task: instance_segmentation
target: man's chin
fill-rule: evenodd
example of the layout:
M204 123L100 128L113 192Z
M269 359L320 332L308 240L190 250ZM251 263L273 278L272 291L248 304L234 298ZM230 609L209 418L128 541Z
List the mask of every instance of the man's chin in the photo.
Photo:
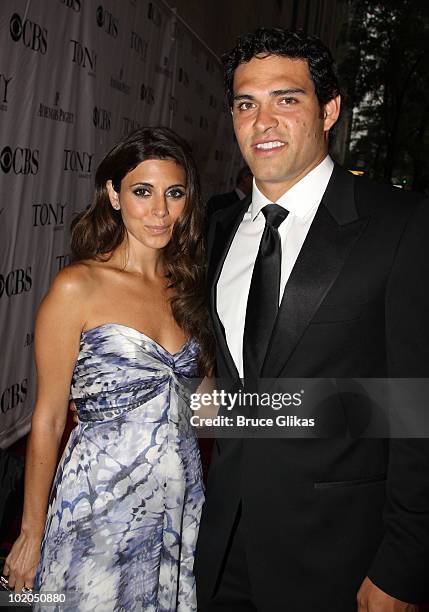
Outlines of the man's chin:
M267 158L263 160L249 160L248 164L255 178L260 181L265 182L275 182L280 183L288 180L287 161L283 158L281 159Z
M288 178L284 173L266 172L264 173L254 174L257 185L269 184L273 186L276 185L280 185L288 182Z

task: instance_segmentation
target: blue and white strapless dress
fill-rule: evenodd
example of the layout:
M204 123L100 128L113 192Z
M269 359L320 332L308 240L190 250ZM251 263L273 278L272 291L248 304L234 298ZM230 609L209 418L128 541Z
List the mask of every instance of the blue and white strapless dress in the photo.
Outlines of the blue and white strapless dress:
M113 322L82 333L80 351L73 375L71 394L77 406L80 422L72 432L55 477L51 494L40 563L36 575L35 588L41 591L73 594L73 604L61 606L61 610L104 612L141 610L145 612L196 611L195 581L193 573L194 553L204 496L198 442L190 424L190 410L184 383L197 376L198 344L191 338L174 356L150 338L134 329Z

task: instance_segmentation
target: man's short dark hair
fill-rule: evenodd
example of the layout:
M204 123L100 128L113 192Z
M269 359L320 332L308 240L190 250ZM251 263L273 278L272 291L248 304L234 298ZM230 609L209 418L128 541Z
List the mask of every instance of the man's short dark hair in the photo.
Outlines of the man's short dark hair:
M240 64L249 62L255 56L272 54L290 58L307 60L311 78L314 84L315 92L321 107L339 94L340 90L333 58L327 46L317 36L308 36L300 31L294 31L278 28L259 28L253 32L245 34L239 38L237 44L233 49L222 56L225 74L225 85L229 106L233 106L233 82L235 70Z

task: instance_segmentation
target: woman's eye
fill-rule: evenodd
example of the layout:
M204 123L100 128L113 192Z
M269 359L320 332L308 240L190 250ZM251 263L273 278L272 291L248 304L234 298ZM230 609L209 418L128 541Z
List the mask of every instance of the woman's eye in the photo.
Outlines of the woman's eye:
M134 194L138 196L139 197L144 197L150 195L150 193L148 189L144 187L139 187L134 190Z
M167 191L166 195L175 199L178 199L185 196L185 191L181 189L175 188L168 191Z

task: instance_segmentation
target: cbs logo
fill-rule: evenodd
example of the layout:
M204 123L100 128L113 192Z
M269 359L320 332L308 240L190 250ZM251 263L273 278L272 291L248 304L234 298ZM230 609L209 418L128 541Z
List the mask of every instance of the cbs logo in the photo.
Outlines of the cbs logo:
M37 52L39 52L43 55L47 52L47 30L31 20L27 19L23 22L19 14L15 13L11 16L10 23L10 34L13 41L16 42L22 41L25 47Z
M0 153L0 169L6 174L12 170L16 175L21 174L27 175L32 174L37 174L39 166L39 150L37 149L32 150L27 147L17 147L13 150L10 146L5 146Z

